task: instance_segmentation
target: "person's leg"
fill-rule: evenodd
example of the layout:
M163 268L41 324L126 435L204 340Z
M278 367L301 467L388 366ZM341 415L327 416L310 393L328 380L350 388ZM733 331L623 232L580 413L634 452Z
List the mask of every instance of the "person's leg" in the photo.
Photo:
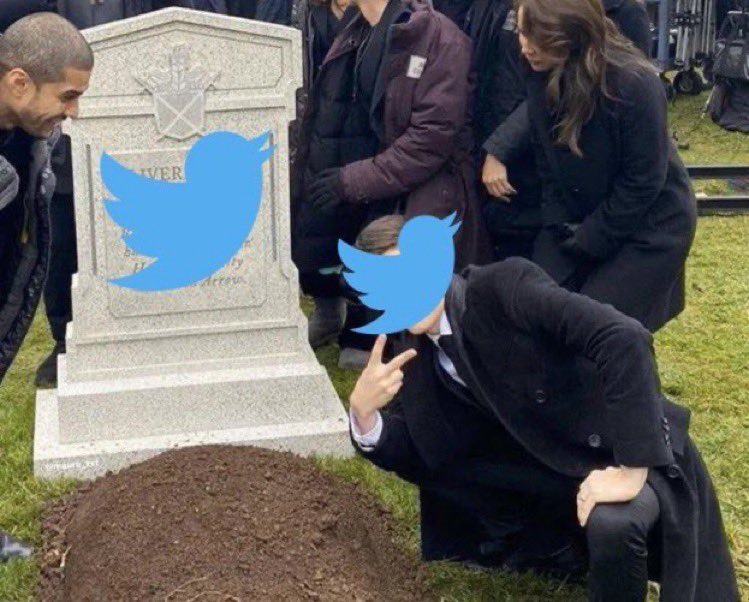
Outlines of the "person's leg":
M323 274L317 271L300 273L300 284L303 292L313 298L315 307L308 326L308 338L312 348L316 349L334 341L342 330L346 316L346 300L341 296L340 275L336 273Z
M338 343L341 349L338 366L343 369L356 370L363 370L369 361L370 353L376 339L375 335L368 335L354 332L354 329L364 326L374 321L380 316L381 312L374 311L360 303L349 300L347 306L347 315L344 327L338 339Z
M77 270L77 255L73 195L54 195L50 204L51 234L51 245L49 270L44 292L44 299L47 316L55 346L51 353L38 368L35 383L39 386L57 386L57 356L65 351L65 334L67 325L72 319L72 305L71 292L72 276Z
M646 483L639 495L630 502L618 504L602 504L595 507L590 516L586 529L590 565L589 588L589 599L593 602L642 602L646 599L648 578L648 543L649 535L658 521L660 509L657 497L651 486Z

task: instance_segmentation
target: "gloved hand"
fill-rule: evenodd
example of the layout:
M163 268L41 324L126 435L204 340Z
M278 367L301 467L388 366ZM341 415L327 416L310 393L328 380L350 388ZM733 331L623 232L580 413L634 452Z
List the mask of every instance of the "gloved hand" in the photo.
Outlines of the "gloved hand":
M9 204L17 197L19 190L19 177L14 167L4 157L0 156L0 211Z
M314 182L310 186L308 192L308 201L318 210L324 212L330 212L339 205L344 202L344 194L340 168L331 168L322 171Z

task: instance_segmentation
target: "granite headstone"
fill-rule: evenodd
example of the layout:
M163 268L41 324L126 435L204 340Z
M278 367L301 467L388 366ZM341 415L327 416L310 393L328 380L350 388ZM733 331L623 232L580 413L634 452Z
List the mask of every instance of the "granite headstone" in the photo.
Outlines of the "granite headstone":
M290 260L288 123L294 117L295 91L301 84L302 54L300 32L286 27L177 8L172 8L86 30L97 60L90 89L81 101L80 118L66 126L72 140L79 270L73 281L73 322L68 325L65 354L59 358L58 389L38 392L35 439L34 466L37 476L89 478L122 468L173 447L206 444L252 444L310 454L350 455L346 415L327 375L307 343L307 322L300 309L296 268ZM147 177L172 182L184 181L184 156L199 137L214 131L230 131L252 139L270 130L275 153L264 165L264 197L254 230L240 251L224 269L194 286L169 292L143 293L112 285L108 280L138 272L152 260L133 253L122 240L123 231L108 217L103 201L109 197L98 167L104 151L124 166Z

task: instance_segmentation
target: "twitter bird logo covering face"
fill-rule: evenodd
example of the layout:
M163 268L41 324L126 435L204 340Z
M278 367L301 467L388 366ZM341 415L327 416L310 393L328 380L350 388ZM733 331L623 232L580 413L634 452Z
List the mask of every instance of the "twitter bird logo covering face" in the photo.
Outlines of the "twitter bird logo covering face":
M193 145L185 158L185 183L163 182L136 174L122 166L106 153L102 155L100 167L104 185L117 200L105 200L105 206L111 219L126 230L122 240L134 253L156 259L144 269L129 276L110 280L114 285L144 292L160 292L188 287L208 278L228 264L239 251L251 232L257 217L263 196L263 164L273 155L274 147L265 148L270 139L270 132L251 140L230 132L216 132L205 136Z
M382 315L368 325L354 330L359 333L377 335L399 332L418 324L434 311L444 296L451 282L455 263L455 250L453 238L461 223L453 224L456 217L455 212L443 220L432 216L419 216L409 220L404 226L398 238L399 255L388 256L365 253L339 240L338 245L339 256L349 272L344 272L344 277L350 286L360 293L360 301L371 309L385 311Z

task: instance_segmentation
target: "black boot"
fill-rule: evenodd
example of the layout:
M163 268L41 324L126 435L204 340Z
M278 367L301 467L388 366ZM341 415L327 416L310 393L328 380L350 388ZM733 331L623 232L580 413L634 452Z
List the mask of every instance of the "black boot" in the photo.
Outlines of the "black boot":
M16 559L24 559L30 557L33 553L33 547L17 540L6 533L0 532L0 562L4 563L5 562Z
M308 331L309 341L312 348L317 349L326 345L336 340L342 329L346 318L346 301L341 297L333 297L331 298L321 297L314 298L315 308L309 322Z
M65 353L65 342L57 342L49 356L42 362L37 371L35 381L35 385L40 388L57 388L57 360L59 355Z

